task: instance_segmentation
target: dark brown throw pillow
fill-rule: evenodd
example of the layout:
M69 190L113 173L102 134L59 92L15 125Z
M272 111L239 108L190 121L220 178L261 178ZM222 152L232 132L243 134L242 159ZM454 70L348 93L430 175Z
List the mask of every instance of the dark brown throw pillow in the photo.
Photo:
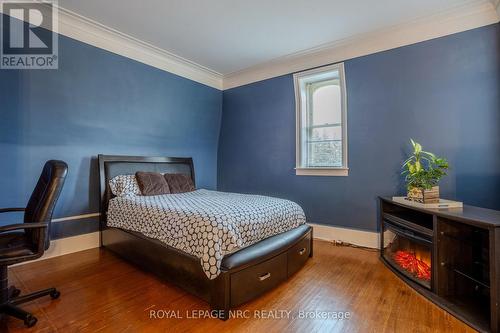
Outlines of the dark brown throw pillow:
M164 174L164 177L169 186L171 194L172 193L181 193L194 191L195 189L193 182L190 176L183 174Z
M166 180L162 174L153 172L136 172L135 177L136 175L137 182L141 191L144 196L149 196L167 194L171 193L169 186Z

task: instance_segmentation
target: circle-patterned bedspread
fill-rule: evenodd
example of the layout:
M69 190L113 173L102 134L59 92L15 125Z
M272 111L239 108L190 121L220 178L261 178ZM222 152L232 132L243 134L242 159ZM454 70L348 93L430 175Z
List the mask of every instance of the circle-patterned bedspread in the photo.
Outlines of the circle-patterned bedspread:
M203 269L209 279L214 279L219 275L222 259L225 255L267 238L287 231L306 223L306 219L302 208L292 201L265 196L221 192L202 189L187 193L152 196L133 196L117 197L110 200L107 219L108 226L139 232L148 237L159 240L172 247L176 248L199 258Z

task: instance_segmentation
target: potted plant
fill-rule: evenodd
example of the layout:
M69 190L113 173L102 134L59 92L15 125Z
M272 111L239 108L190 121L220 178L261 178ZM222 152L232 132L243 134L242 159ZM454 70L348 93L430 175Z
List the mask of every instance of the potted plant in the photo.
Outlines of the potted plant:
M421 145L412 139L410 139L413 149L412 155L403 163L403 176L404 174L407 187L407 198L410 200L425 203L439 203L439 188L438 184L441 178L446 175L446 171L449 167L448 163L446 159L437 157L432 153L423 151Z

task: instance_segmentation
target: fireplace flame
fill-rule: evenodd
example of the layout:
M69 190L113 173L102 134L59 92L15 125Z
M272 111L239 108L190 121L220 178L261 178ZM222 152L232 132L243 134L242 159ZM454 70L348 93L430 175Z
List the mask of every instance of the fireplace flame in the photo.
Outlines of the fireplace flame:
M408 251L398 250L394 255L394 260L398 265L418 278L423 280L430 281L431 277L431 268L429 264L422 260L418 258L416 254Z

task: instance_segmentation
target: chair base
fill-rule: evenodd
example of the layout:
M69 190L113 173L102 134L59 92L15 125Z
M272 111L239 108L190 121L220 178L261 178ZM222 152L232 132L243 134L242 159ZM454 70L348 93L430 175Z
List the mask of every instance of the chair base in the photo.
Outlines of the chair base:
M39 291L24 295L20 295L21 291L13 286L7 287L8 283L7 278L7 271L6 267L0 267L0 293L1 297L0 302L0 316L6 315L11 316L24 321L25 326L32 327L36 324L37 318L30 313L22 309L17 305L24 303L46 296L50 296L53 300L59 298L60 292L54 288L51 288Z
M11 316L24 321L25 326L30 327L34 326L37 322L37 318L30 313L24 310L17 306L17 305L31 301L45 296L49 296L53 299L58 299L61 293L54 288L50 288L44 290L16 297L10 299L5 303L0 305L0 314L5 315ZM20 290L12 286L9 290L9 294L12 291L15 295Z

